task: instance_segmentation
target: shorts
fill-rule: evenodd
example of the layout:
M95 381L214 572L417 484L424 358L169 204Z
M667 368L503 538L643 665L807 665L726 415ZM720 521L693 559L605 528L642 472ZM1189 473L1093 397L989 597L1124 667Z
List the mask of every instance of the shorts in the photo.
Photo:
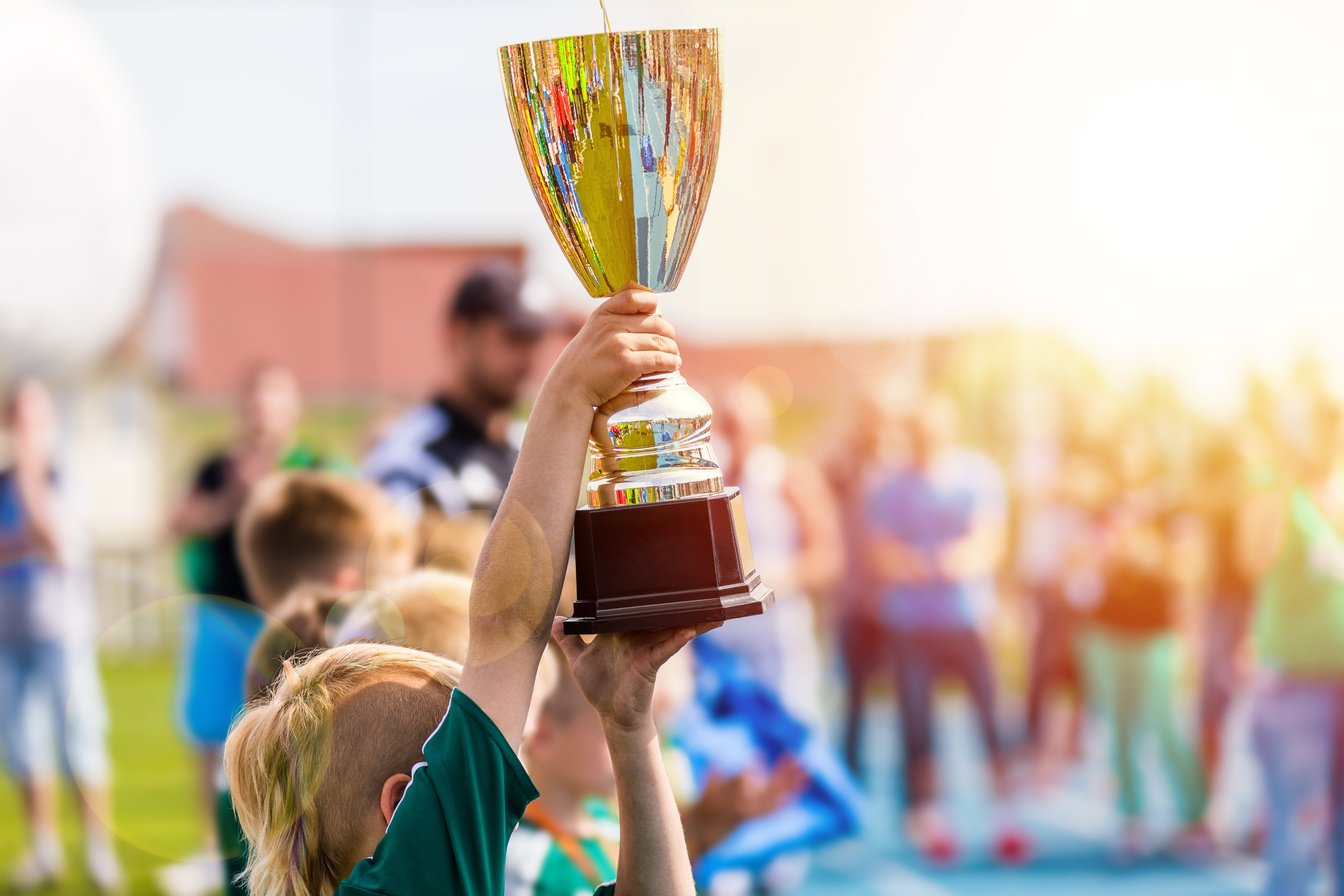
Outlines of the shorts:
M250 651L266 620L265 615L255 607L244 602L225 598L199 597L193 601L187 620L186 647L179 700L180 719L186 735L201 748L222 747L232 723L245 703L244 684Z
M0 744L9 773L18 780L54 775L58 759L61 771L78 782L96 786L105 784L109 776L109 761L106 746L107 713L96 663L77 659L66 645L53 641L38 641L25 644L0 646Z

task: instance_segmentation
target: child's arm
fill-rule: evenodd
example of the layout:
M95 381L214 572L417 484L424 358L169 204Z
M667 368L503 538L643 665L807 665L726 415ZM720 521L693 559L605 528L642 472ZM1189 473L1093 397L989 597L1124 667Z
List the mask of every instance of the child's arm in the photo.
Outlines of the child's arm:
M657 301L650 291L624 290L601 305L558 359L544 383L528 423L519 459L477 564L471 598L469 648L460 687L488 715L515 750L520 743L539 661L546 643L569 556L571 532L595 407L605 403L642 375L676 369L681 364L671 325L655 314Z
M694 896L695 887L680 817L663 762L651 710L653 688L658 668L697 635L718 626L718 622L680 630L602 635L587 645L576 635L563 635L562 619L556 618L552 632L568 658L577 683L601 717L615 773L621 834L616 896Z

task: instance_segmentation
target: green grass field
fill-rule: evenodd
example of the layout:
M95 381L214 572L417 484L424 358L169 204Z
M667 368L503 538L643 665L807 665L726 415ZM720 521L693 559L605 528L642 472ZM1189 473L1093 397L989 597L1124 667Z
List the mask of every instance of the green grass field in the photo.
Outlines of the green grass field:
M194 763L191 752L178 733L173 712L175 660L171 655L114 659L103 664L103 677L110 713L109 745L113 764L113 817L111 824L127 874L129 894L157 893L152 874L155 868L196 851L203 840L203 816L196 802ZM4 875L0 892L7 892L9 872L27 842L15 789L7 786L0 795L0 869ZM67 786L62 798L62 817L67 855L67 878L59 888L45 892L77 894L94 892L83 873L82 852L74 800Z

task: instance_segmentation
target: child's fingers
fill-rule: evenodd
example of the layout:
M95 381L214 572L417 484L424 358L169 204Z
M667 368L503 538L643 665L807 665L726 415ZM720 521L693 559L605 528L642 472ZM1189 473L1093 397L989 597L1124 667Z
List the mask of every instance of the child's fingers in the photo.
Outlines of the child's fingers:
M651 314L657 310L657 295L641 286L631 285L615 294L600 306L598 310L616 314Z
M633 351L629 353L631 367L636 371L638 376L654 373L670 372L680 369L682 361L679 355L657 350Z
M697 636L697 629L693 628L679 629L669 637L650 646L649 651L650 661L655 668L661 667L668 660Z
M680 354L680 349L674 338L657 333L629 332L617 337L621 344L630 351L659 351L672 354Z
M644 648L648 653L651 661L656 668L664 663L693 639L698 636L721 626L723 621L712 621L699 624L693 627L646 633L644 637L651 639Z
M569 662L571 667L587 646L579 636L565 633L563 627L565 617L556 615L551 628L551 636L559 646Z
M629 320L621 322L628 333L640 332L657 334L674 340L676 333L674 326L665 318L657 313L640 316L630 316Z

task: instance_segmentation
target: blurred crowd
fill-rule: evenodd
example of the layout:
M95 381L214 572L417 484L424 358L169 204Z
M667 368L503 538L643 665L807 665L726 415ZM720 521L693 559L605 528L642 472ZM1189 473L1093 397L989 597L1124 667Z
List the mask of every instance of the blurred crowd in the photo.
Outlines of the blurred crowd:
M901 407L864 406L845 460L831 468L851 551L845 584L832 598L848 685L845 754L857 769L865 687L876 678L893 675L899 699L907 834L932 862L954 862L961 844L940 808L929 712L941 679L955 679L964 687L982 738L994 813L994 852L1001 861L1029 861L1033 846L1017 803L1066 777L1089 751L1104 751L1112 770L1116 816L1114 859L1127 864L1158 855L1211 863L1233 851L1265 856L1268 894L1308 893L1323 861L1338 863L1344 843L1340 813L1344 764L1344 584L1337 561L1344 516L1340 474L1344 415L1317 368L1305 363L1284 391L1253 381L1233 422L1213 423L1145 389L1127 398L1099 391L1080 402L1045 396L1042 412L992 445L973 448L958 438L959 406L950 395L928 388ZM1262 806L1250 820L1222 817L1211 811L1238 720L1245 719L1261 775ZM1176 825L1156 819L1144 800L1155 788L1144 776L1160 769L1177 814ZM1004 700L1005 641L1022 645L1025 686ZM1151 743L1159 762L1143 760Z
M1285 390L1253 385L1235 421L1215 424L1173 404L1101 389L1080 399L1068 383L1037 397L1042 410L990 434L970 424L985 405L929 364L893 390L857 380L818 452L781 448L771 396L745 382L713 394L715 448L727 482L742 488L754 558L777 601L765 616L734 621L697 640L688 659L660 678L657 715L700 887L710 894L788 893L805 879L813 850L859 830L874 694L896 695L903 836L930 864L954 864L966 849L940 786L939 710L954 682L982 740L995 858L1013 865L1040 854L1022 804L1101 751L1113 769L1116 859L1130 864L1160 853L1210 863L1233 851L1263 854L1270 895L1306 894L1327 861L1344 868L1344 408L1309 368ZM266 689L287 656L352 640L395 641L463 661L468 578L517 456L518 409L540 339L558 324L523 307L518 271L491 265L470 277L445 305L443 368L425 384L425 398L339 458L304 444L300 388L282 364L259 367L242 390L235 437L201 462L170 514L187 589L195 594L180 666L180 727L198 754L201 803L218 820L200 856L160 872L166 893L202 893L233 886L245 850L220 773L223 742L246 699ZM62 471L50 397L32 378L12 388L5 408L11 461L0 480L0 747L21 795L29 839L13 881L25 889L55 882L66 867L54 809L59 771L79 782L89 878L110 893L124 886L108 830L106 714L95 667L78 663L95 632L88 548L77 525L79 489ZM508 893L568 893L612 877L618 828L600 730L556 653L540 686L522 759L542 794L510 845ZM1256 817L1236 826L1210 812L1242 702L1263 784ZM1179 820L1154 819L1145 774L1162 770ZM1155 744L1157 767L1141 758Z

